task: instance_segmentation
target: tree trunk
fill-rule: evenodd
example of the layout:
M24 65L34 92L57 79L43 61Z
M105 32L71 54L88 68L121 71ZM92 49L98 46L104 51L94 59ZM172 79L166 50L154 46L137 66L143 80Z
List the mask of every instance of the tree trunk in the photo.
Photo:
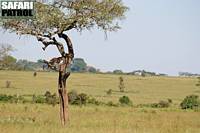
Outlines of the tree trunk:
M44 61L49 67L50 68L54 70L58 70L59 71L58 86L58 90L60 101L60 115L61 123L64 125L66 125L69 120L68 102L68 98L66 86L66 81L70 74L70 72L66 72L67 67L69 67L69 66L72 61L74 57L74 53L72 43L70 39L67 35L63 33L59 33L58 36L59 38L63 38L65 41L67 45L68 49L68 53L65 52L63 44L59 42L55 39L55 37L48 36L48 38L51 40L47 42L43 35L42 37L38 36L37 37L38 41L41 41L44 45L43 50L44 50L50 45L56 45L61 55L61 57L53 58L49 61ZM55 66L58 65L58 68Z
M66 73L61 71L59 73L58 86L58 90L60 101L60 117L62 125L66 125L67 123L68 120L69 122L69 118L68 103L68 98L66 85L66 81L70 74L69 72Z

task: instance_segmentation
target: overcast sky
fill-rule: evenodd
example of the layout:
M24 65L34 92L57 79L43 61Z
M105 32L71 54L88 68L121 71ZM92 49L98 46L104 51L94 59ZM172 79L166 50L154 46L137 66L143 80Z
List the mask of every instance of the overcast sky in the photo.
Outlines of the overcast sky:
M106 41L103 32L97 30L81 32L81 34L75 31L68 32L68 34L71 38L74 45L75 53L75 57L79 57L84 58L87 63L100 69L103 71L111 71L115 69L120 69L126 72L141 69L162 73L166 73L170 75L175 75L181 71L185 71L195 73L200 73L200 64L199 60L200 54L200 0L124 0L125 4L131 9L127 13L127 18L121 22L122 29L115 33L109 33ZM44 53L41 48L42 44L38 43L34 37L22 37L20 38L14 34L0 32L0 43L8 43L13 45L18 50L11 54L18 59L26 59L34 61L41 59L49 59L52 57L59 55L57 50L53 46L48 48Z

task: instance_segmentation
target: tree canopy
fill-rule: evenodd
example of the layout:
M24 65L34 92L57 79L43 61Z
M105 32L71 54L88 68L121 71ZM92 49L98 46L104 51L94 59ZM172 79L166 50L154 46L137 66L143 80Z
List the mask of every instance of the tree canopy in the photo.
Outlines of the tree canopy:
M121 28L117 22L125 17L125 13L128 9L121 0L54 0L53 2L48 4L37 2L35 3L36 17L35 19L17 19L19 20L13 19L7 19L2 21L2 27L11 31L17 32L17 34L28 34L36 36L50 36L67 31L72 29L76 29L77 31L81 31L86 29L89 30L95 27L99 28L105 31L115 31Z
M14 49L11 45L7 44L0 44L0 70L3 69L10 69L14 67L16 62L16 60L12 55L11 57L10 52L14 51Z

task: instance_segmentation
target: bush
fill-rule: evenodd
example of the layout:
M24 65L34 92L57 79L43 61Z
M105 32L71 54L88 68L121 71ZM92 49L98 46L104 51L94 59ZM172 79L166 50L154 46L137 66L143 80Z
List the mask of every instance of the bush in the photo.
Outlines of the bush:
M14 96L4 94L0 94L0 101L4 102L17 103L23 103L24 102L24 98L22 96L12 95Z
M161 108L168 108L170 105L171 100L170 102L168 101L161 101L158 103Z
M108 94L106 95L111 95L112 93L112 89L109 89L106 93Z
M114 102L110 101L105 105L110 106L117 107L119 105L112 103Z
M50 97L51 95L52 94L48 91L46 91L44 96L46 97Z
M76 91L74 90L72 90L72 91L68 93L68 100L70 104L75 104L77 99L78 99L78 95Z
M75 105L82 105L83 103L85 106L88 100L88 98L87 94L83 93L79 94L74 90L68 93L68 100L70 104Z
M10 100L11 98L11 97L4 94L0 94L0 101L6 102Z
M54 106L59 103L59 100L57 96L56 97L56 93L52 94L48 91L47 90L45 94L44 97L45 95L45 100L47 101L44 101L48 104L50 104Z
M102 103L98 101L94 98L92 97L88 97L88 101L87 99L88 104L92 104L97 105L103 104Z
M32 102L35 103L46 103L46 100L44 96L40 95L39 96L33 95L32 98Z
M169 101L165 101L161 100L159 103L155 103L151 104L151 107L156 108L168 108L170 106L170 102Z
M168 99L168 103L171 103L169 104L173 103L172 99Z
M78 99L77 99L80 105L84 104L85 106L86 104L86 103L88 99L88 98L87 94L83 93L82 93L78 95Z
M186 96L183 101L182 101L180 105L182 109L192 109L199 108L200 107L200 103L199 96L195 95L188 95L190 96Z
M130 100L128 96L122 96L124 97L120 97L119 100L120 104L125 105L132 105L132 101Z
M196 86L200 86L200 83L197 83Z

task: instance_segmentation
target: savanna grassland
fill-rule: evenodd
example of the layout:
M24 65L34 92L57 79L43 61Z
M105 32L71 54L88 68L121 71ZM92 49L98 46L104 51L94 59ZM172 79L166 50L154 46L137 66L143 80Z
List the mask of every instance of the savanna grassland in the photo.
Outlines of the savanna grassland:
M96 133L200 133L200 112L192 110L183 110L178 106L185 96L192 94L200 95L200 87L194 86L197 82L197 78L159 77L144 77L123 75L125 86L125 92L119 92L119 75L101 74L87 74L73 73L69 79L68 86L69 91L74 89L78 92L83 92L94 97L100 101L106 102L111 101L118 103L119 97L126 95L133 101L133 107L125 107L123 106L115 107L91 105L81 106L83 107L70 105L70 121L67 127L62 127L59 118L59 105L53 106L45 104L17 103L18 104L10 103L0 103L0 133L25 133L29 132L36 133ZM53 93L57 93L57 73L51 72L38 72L37 77L33 77L33 72L0 71L0 94L16 95L39 95L44 94L47 90ZM167 99L172 99L173 103L169 108L157 109L159 108L139 107L135 107L139 104L155 103L161 100L165 100ZM5 81L11 81L11 88L5 88ZM107 95L106 91L110 89L114 90L111 95Z

